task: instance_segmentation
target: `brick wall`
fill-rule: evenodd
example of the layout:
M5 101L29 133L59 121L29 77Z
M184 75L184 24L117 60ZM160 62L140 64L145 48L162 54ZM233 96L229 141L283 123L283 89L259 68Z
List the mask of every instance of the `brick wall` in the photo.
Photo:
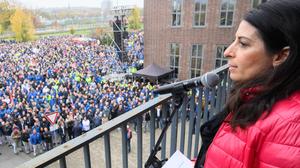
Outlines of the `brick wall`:
M193 22L194 0L183 0L181 27L171 27L171 0L144 0L144 15L145 47L145 66L155 63L163 67L169 67L170 43L179 43L180 45L179 79L185 79L190 78L190 58L193 44L199 44L203 45L203 61L202 68L204 72L214 69L216 50L216 45L227 45L231 43L234 38L235 31L245 12L250 9L251 4L251 0L236 0L237 2L234 15L234 23L232 27L226 28L219 27L220 7L220 0L209 0L208 2L206 16L206 27L196 28L192 26Z

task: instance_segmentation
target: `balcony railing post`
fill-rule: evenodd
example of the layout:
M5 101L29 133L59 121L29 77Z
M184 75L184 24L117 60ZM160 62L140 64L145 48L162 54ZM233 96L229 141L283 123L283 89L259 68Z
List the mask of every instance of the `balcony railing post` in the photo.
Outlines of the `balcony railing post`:
M191 158L192 141L192 136L194 131L195 132L195 104L195 98L196 90L194 89L193 88L192 93L190 100L190 105L189 122L189 129L188 138L188 142L187 157L190 158Z
M121 130L122 142L122 156L123 168L128 168L128 153L127 138L127 130L126 126L128 125L124 124L126 125L121 126Z
M104 142L105 154L106 168L111 168L111 158L110 143L110 137L109 133L106 133L104 136Z
M227 79L225 81L227 82L224 84L225 88L225 92L226 96L225 97L225 102L227 97L230 93L230 92L232 84L232 79L231 81L230 77L228 73L228 70L225 70L225 72L223 72L225 76L224 79Z
M156 109L154 108L151 109L150 118L150 153L155 144L155 126L156 128L155 123Z
M177 145L177 138L178 122L178 114L179 116L178 112L179 114L178 110L174 115L174 117L170 120L172 120L171 133L171 139L170 150L170 154L171 156L174 152L175 153ZM176 107L174 105L174 103L172 107Z
M216 103L216 107L217 113L220 112L222 107L221 100L222 87L223 87L220 82L217 87L218 87L217 92Z
M203 88L199 88L199 95L198 100L195 100L198 102L197 107L198 107L197 109L198 111L196 113L196 119L195 134L195 138L194 153L194 157L197 157L198 153L199 144L200 140L200 130L201 120L203 113Z
M208 120L209 118L209 91L210 93L209 88L204 88L204 96L205 100L204 98L205 101L203 118L204 120L204 122Z
M142 131L142 123L143 119L142 116L138 116L136 120L137 124L136 133L137 131L137 162L138 168L142 168L143 164L142 166L143 163L142 154L142 147L143 149L142 144L143 144Z
M226 76L228 83L227 81L228 85L227 90L227 95L229 95L231 88L232 84L232 80L231 80L229 75L227 71L226 70L227 74L226 72Z
M66 161L66 159L64 155L59 161L60 167L61 168L67 168Z
M167 116L168 114L166 113L169 113L170 108L168 104L164 103L166 104L163 104L162 109L162 117L163 121L162 128L164 128L166 124ZM167 135L165 134L162 141L161 146L161 160L166 159L166 139Z
M181 109L181 129L180 144L180 150L183 154L184 153L185 137L185 128L187 115L186 106L187 108L188 99L187 95L185 95Z
M84 156L85 168L91 168L91 166L90 153L89 144L87 144L83 147L84 151L83 149L84 153Z
M209 113L210 113L208 117L209 117L209 119L214 115L216 114L216 96L215 98L216 94L216 89L214 88L212 88L210 92L210 97L209 95L210 101L210 109Z

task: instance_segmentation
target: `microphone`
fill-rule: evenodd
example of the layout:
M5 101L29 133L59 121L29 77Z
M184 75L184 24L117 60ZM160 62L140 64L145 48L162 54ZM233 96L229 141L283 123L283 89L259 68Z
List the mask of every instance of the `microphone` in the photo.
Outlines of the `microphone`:
M192 88L200 86L211 88L212 88L218 84L220 79L218 75L217 74L212 72L208 72L203 75L202 76L186 80L162 86L152 92L160 94L173 93L178 93L183 91L187 91Z

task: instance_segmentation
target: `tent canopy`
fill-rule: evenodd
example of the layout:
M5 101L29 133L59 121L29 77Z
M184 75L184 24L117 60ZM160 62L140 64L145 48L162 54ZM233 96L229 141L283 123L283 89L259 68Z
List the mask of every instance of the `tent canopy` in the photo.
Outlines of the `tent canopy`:
M160 66L154 63L153 63L149 65L143 69L140 70L134 73L134 75L139 76L143 76L150 79L151 80L158 80L158 79L170 74L171 72L172 74L173 70L168 68L168 69L160 67Z

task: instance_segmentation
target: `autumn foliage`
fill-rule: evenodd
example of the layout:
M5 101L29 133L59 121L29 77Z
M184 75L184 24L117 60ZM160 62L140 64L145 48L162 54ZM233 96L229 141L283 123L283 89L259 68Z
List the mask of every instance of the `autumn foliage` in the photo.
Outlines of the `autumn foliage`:
M129 15L129 28L134 29L132 30L137 30L141 28L142 26L141 22L140 9L136 7L132 10L130 17Z
M15 10L11 9L9 3L7 1L4 1L0 2L0 34L1 34L9 28L10 24L10 18L14 11Z
M29 12L23 11L22 9L18 8L17 8L14 13L10 18L11 28L14 33L15 33L15 37L17 41L29 41L33 39L34 37L34 33L35 31L32 18Z

